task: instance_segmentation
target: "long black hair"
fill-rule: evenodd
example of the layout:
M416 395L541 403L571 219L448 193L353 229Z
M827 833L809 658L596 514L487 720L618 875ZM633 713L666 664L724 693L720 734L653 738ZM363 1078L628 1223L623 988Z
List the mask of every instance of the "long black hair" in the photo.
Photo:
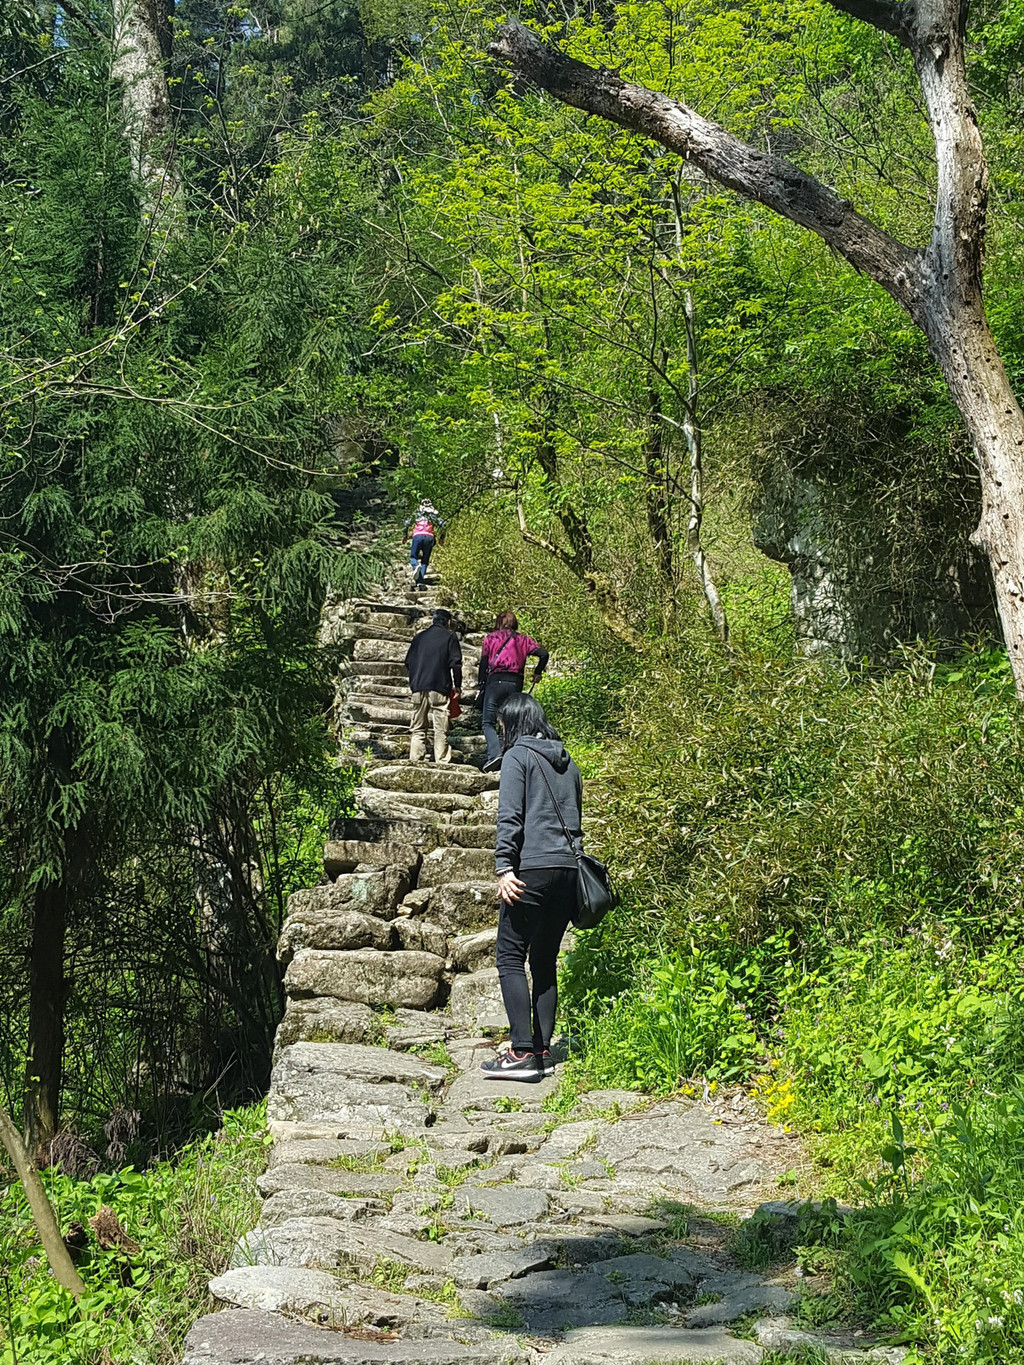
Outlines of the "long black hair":
M516 691L510 694L501 706L498 717L502 738L502 751L507 752L520 737L535 736L550 739L560 739L558 732L548 723L543 707L533 696Z

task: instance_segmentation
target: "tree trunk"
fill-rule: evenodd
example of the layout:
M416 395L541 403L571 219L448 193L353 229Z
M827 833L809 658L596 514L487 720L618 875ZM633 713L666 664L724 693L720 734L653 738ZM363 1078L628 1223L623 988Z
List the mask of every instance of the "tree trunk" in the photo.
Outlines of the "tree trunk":
M966 425L979 468L983 509L972 540L988 556L1004 638L1020 696L1024 696L1024 418L979 302L948 314L941 303L936 315L926 315L921 322L929 334L932 349Z
M113 77L121 82L124 123L135 171L146 192L146 210L150 217L177 198L179 190L171 142L172 125L170 96L165 65L171 47L166 0L113 0Z
M24 1088L24 1126L26 1145L35 1158L45 1160L45 1153L58 1128L63 1051L64 966L67 917L67 886L63 868L58 879L38 887L35 894L30 963L30 988L27 1053Z
M729 647L729 628L726 613L705 554L702 536L704 504L703 487L703 432L699 409L699 360L694 307L692 291L687 289L684 296L684 309L687 344L687 389L683 429L690 460L691 482L687 542L714 625L723 645Z
M667 472L665 466L665 457L661 397L657 389L651 384L648 389L647 431L644 450L645 462L645 501L648 529L652 539L662 603L662 627L667 632L671 630L675 614L675 595L676 589L670 521Z
M60 1229L38 1172L9 1115L0 1107L0 1142L6 1150L24 1188L34 1222L52 1272L59 1283L76 1298L85 1293L86 1287L72 1261L61 1234Z
M64 1008L66 1000L65 963L66 936L70 907L84 879L91 853L86 833L81 827L66 834L60 869L53 880L39 886L35 892L30 964L28 1039L23 1096L24 1128L27 1147L36 1159L45 1160L47 1149L59 1127L64 1037Z

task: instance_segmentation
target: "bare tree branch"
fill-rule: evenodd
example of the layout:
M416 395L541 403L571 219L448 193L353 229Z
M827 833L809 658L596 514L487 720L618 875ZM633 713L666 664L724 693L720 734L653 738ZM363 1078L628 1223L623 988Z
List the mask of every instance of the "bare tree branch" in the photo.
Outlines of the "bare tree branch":
M488 50L491 55L514 68L565 103L614 122L634 132L653 137L724 186L761 203L820 236L855 267L878 281L909 311L918 291L920 253L893 238L826 186L789 161L754 148L681 103L647 88L626 82L608 69L590 67L550 46L513 18L500 28Z

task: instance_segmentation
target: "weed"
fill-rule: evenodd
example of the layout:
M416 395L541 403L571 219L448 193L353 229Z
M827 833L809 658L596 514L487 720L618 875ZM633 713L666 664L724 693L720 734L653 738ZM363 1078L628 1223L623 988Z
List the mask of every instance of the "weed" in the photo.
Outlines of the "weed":
M494 1112L501 1113L510 1113L522 1111L524 1107L522 1101L518 1097L510 1096L499 1096L495 1099L493 1107Z
M666 1225L664 1236L680 1241L688 1236L691 1221L694 1210L688 1205L668 1200L655 1200L648 1211L650 1217L663 1221Z

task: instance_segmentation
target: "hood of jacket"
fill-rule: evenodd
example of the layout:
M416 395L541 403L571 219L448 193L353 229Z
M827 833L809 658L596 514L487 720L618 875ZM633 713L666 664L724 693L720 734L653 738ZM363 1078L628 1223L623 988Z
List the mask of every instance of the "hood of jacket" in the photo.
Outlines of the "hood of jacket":
M525 736L518 739L515 746L528 748L548 762L556 772L563 773L568 769L570 758L561 741L543 738L536 736Z

